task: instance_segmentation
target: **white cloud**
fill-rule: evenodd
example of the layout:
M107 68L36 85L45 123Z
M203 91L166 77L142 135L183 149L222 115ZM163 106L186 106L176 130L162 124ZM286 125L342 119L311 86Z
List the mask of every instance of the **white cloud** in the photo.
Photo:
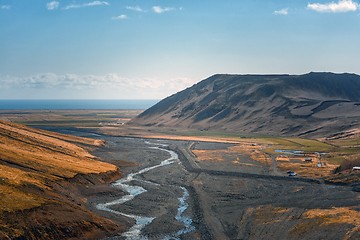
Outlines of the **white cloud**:
M333 2L327 3L321 4L323 3L309 3L307 6L308 9L313 10L319 12L324 12L335 13L344 12L357 11L355 10L359 9L359 3L355 2L352 0L339 0L337 3Z
M59 4L61 4L57 1L51 1L53 2L48 2L47 5L46 4L48 10L54 10L58 8L59 8Z
M90 2L81 4L74 4L68 5L63 8L65 10L80 8L86 7L101 6L109 6L110 4L108 2L104 1L94 1Z
M2 82L1 87L14 88L70 88L85 89L92 88L100 86L114 86L118 85L125 86L127 83L125 78L123 78L116 74L98 75L88 75L66 74L60 75L52 73L41 73L39 74L21 77L9 76L0 76L0 81Z
M84 5L87 6L93 6L108 5L106 6L110 5L108 2L104 1L92 1L94 2L90 2Z
M113 20L124 20L128 18L127 15L123 14L118 16L112 17Z
M275 15L288 15L288 8L282 8L284 9L277 10L272 13Z
M2 10L10 10L11 8L11 6L9 5L1 5L0 8Z
M126 6L126 9L129 10L139 12L147 12L139 6Z
M169 7L153 6L152 9L154 13L160 14L165 12L172 11L175 9L170 7Z
M116 73L101 75L58 74L52 73L42 73L33 75L18 77L20 76L0 75L0 91L10 98L30 98L34 98L36 93L36 98L65 98L95 98L108 99L124 98L134 99L132 98L153 99L163 98L181 90L194 84L195 82L188 78L180 78L182 77L167 79L169 78L132 78L134 79L125 78Z
M132 79L125 78L116 73L112 73L103 75L90 75L66 74L44 73L20 77L5 75L0 75L0 89L3 88L79 88L83 89L103 87L130 87L142 89L150 89L171 87L180 89L193 82L186 78L178 78L173 80L165 81L150 78Z

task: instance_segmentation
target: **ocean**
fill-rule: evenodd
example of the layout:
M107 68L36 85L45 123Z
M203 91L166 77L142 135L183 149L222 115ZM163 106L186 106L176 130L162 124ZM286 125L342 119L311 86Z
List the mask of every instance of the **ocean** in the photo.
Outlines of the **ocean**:
M133 110L143 110L148 108L156 104L160 100L0 100L0 110Z

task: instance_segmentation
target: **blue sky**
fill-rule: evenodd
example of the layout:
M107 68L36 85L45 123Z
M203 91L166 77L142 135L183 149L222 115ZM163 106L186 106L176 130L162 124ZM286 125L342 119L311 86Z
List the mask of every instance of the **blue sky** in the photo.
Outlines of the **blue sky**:
M333 1L325 0L266 0L118 0L99 1L87 0L60 0L56 1L36 0L0 0L0 99L160 99L178 91L216 73L281 73L300 74L312 71L323 71L360 73L360 2L349 0Z

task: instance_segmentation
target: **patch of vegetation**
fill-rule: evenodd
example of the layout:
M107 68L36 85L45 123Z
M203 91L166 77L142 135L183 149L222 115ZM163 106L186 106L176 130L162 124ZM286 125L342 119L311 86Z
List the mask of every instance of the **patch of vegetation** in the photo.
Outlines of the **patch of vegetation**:
M323 152L328 152L332 151L338 147L316 140L300 138L267 138L269 142L271 142L272 146L270 146L267 150L267 152L271 153L275 153L275 150L281 149L284 150L298 150L302 151L306 153Z
M335 169L335 173L341 172L346 170L350 170L354 167L360 167L360 157L358 156L354 156L348 159L343 160L338 168Z
M127 121L136 116L142 112L141 110L50 110L40 110L26 111L18 110L9 112L9 111L0 110L0 119L7 120L30 126L47 126L70 127L99 127L103 123L115 123L119 120L123 121Z

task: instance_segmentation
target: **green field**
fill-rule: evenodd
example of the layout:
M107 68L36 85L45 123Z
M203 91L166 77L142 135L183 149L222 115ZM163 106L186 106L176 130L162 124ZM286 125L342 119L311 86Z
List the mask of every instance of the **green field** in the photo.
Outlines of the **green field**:
M0 119L7 120L23 124L30 126L46 126L69 127L94 127L94 128L107 125L114 125L124 123L142 112L139 110L50 110L52 111L46 110L22 111L21 110L15 111L0 111Z

